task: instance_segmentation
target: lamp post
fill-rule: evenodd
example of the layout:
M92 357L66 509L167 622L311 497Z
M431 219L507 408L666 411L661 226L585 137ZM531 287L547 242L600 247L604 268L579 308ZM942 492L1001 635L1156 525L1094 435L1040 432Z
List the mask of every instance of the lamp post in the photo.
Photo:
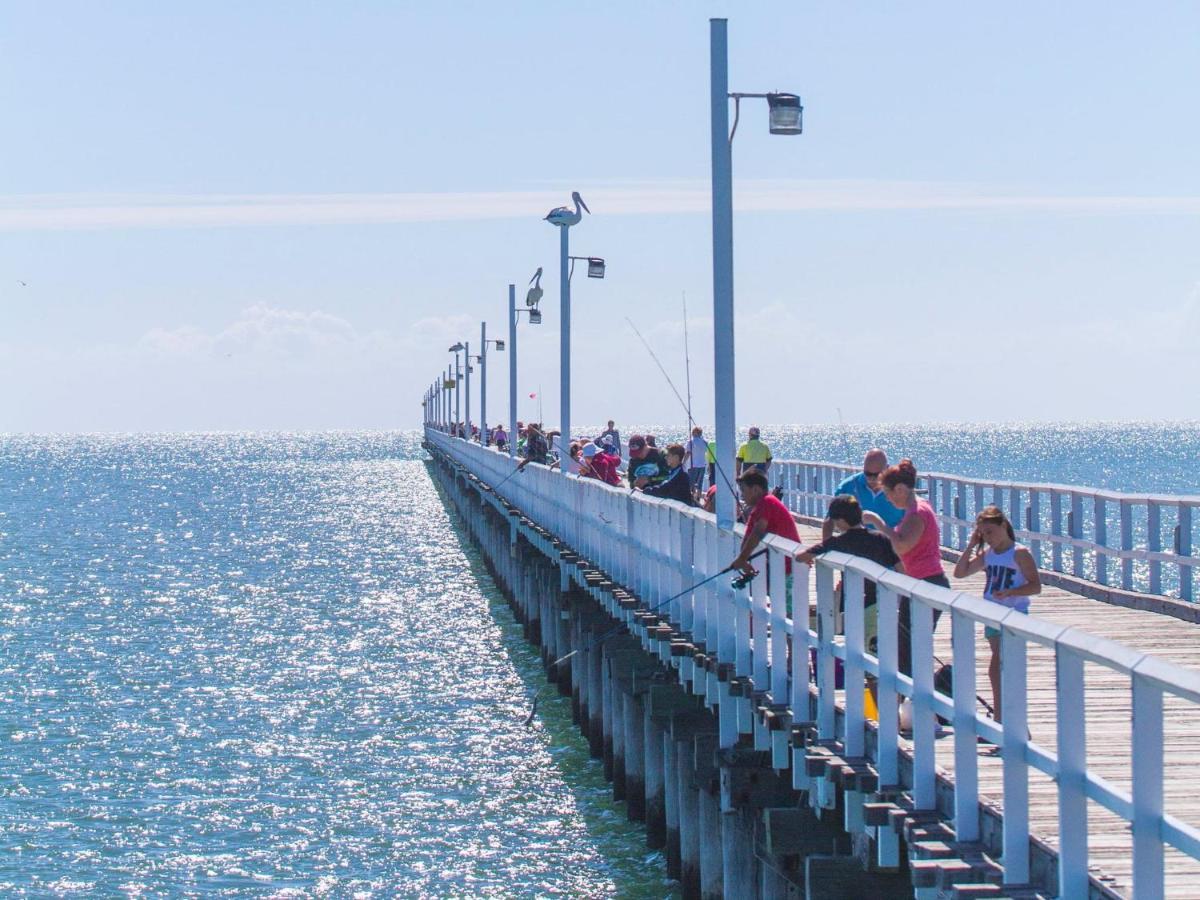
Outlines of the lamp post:
M454 404L454 429L457 430L458 425L461 421L460 410L460 394L461 374L459 354L465 347L461 342L457 342L447 350L455 354L454 365L454 389L455 393Z
M494 345L497 352L503 352L505 348L505 341L496 339L489 340L486 336L486 322L481 322L481 350L476 359L480 364L481 369L480 380L480 444L485 448L488 444L488 432L486 407L487 403L487 384L486 363L489 344Z
M734 353L732 159L731 148L740 112L740 100L747 98L767 99L769 107L769 129L772 134L793 135L802 133L802 107L798 95L779 93L753 94L728 92L728 65L727 20L713 17L710 21L710 75L712 186L713 290L715 435L718 468L726 474L734 471L736 431ZM733 485L718 486L716 498L716 516L719 530L730 530L734 527L736 502ZM729 126L728 99L735 100L735 118L732 132Z
M569 228L579 223L584 212L591 213L577 191L572 193L573 208L563 206L552 210L544 219L560 229L560 418L560 446L562 454L560 469L563 475L571 474L568 455L571 437L570 424L570 281Z
M509 417L510 421L509 448L509 457L515 457L517 440L517 324L520 312L526 312L531 325L540 324L542 316L539 306L543 293L540 283L543 271L540 266L532 277L525 301L525 309L517 309L515 299L515 284L508 285L509 312Z

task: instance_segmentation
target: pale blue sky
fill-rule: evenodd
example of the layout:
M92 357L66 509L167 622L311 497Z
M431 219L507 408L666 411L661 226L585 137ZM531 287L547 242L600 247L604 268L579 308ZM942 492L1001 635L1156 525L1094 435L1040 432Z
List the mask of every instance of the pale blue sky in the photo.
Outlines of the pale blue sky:
M522 329L522 396L541 387L548 419L557 406L557 231L539 219L578 188L595 213L573 231L573 250L607 257L608 279L575 279L575 422L682 420L676 401L623 319L633 317L683 387L681 292L687 291L698 418L711 418L708 16L729 14L733 90L794 90L805 98L805 135L769 137L763 107L746 105L735 146L739 420L769 422L855 422L1196 417L1200 315L1200 7L1188 2L1112 9L1089 4L519 3L8 3L0 16L0 369L0 431L141 430L414 426L421 396L455 339L477 339L480 319L504 337L506 285L546 266L545 325ZM505 412L507 359L493 355L492 417Z

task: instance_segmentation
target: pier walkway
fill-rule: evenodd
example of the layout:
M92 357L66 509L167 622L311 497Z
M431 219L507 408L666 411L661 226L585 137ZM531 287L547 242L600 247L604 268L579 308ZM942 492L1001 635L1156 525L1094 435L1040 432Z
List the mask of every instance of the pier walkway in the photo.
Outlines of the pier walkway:
M1190 602L1138 592L1171 570L1177 595L1191 591L1190 499L1154 498L1175 517L1175 551L1161 551L1162 514L1150 504L1140 533L1129 498L1071 487L1004 486L1011 516L1023 505L1024 541L1037 540L1049 583L1027 616L982 600L974 579L942 589L841 554L824 555L813 567L795 564L794 608L811 614L794 622L784 610L784 561L797 547L769 537L768 563L747 590L735 590L726 576L689 591L688 587L718 573L736 554L741 531L720 534L711 515L533 465L515 476L510 457L426 428L427 446L479 509L506 522L510 547L527 544L558 565L563 596L583 594L603 615L603 622L572 619L573 634L549 639L549 659L574 649L578 658L550 673L576 693L584 721L614 689L590 676L594 658L612 666L610 649L599 655L588 640L618 621L656 671L644 675L660 693L645 699L646 737L669 721L665 748L658 736L659 767L680 748L675 718L655 719L653 696L690 697L714 724L711 748L700 733L688 736L689 768L703 814L707 783L698 774L705 765L719 773L720 834L695 861L696 879L681 878L686 895L784 896L838 861L805 848L805 833L835 821L849 838L845 857L881 882L900 873L918 896L1200 897L1200 792L1190 779L1200 755L1200 638ZM789 462L772 468L794 512L810 519L801 536L809 542L839 467ZM963 479L937 475L928 488L940 501L944 545L959 542L985 491ZM1005 724L997 726L980 707L975 692L990 700L982 626L1002 631ZM912 597L913 679L898 673L896 624L900 597ZM869 580L878 586L878 656L864 647L863 588ZM955 664L950 694L934 691L935 658ZM1104 541L1110 503L1117 511L1122 541L1113 553ZM897 706L906 695L914 702L912 733L898 734ZM878 717L866 717L865 676L878 679ZM1084 508L1075 496L1091 498L1093 540L1083 538ZM688 858L688 842L676 834L676 855ZM843 581L844 613L838 610L834 587ZM677 832L680 825L681 781L675 791ZM1044 491L1051 513L1043 517L1038 493Z

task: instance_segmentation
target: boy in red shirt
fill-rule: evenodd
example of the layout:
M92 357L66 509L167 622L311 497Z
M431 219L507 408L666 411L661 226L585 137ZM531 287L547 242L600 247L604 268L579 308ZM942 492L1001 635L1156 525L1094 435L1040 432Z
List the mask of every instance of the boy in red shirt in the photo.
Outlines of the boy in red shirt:
M766 534L775 534L799 543L800 537L794 520L784 503L770 492L766 476L757 470L750 470L742 474L737 480L748 515L745 532L738 557L730 564L730 568L737 568L747 575L755 574L756 570L749 564L749 558ZM791 615L791 594L792 562L789 556L785 561L788 615Z

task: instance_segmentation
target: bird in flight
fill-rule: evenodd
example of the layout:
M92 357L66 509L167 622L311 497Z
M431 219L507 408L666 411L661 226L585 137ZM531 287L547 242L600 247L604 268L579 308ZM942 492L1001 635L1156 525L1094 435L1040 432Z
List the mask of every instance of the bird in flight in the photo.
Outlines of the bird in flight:
M23 287L27 287L27 283L23 281L18 279L18 284L22 286Z

